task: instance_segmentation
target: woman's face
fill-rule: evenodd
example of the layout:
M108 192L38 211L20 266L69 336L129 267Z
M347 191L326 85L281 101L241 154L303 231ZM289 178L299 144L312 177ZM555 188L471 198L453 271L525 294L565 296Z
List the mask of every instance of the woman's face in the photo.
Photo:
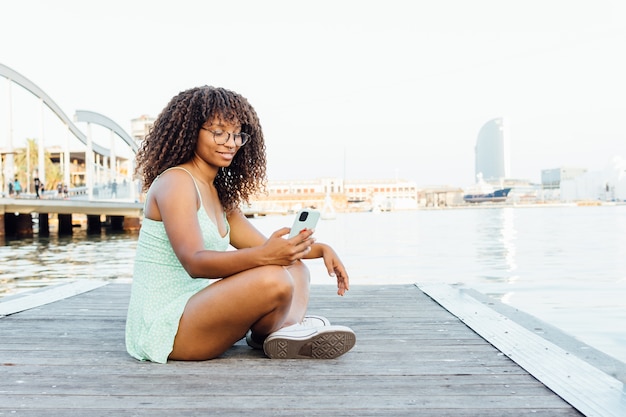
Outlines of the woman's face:
M247 142L246 134L241 132L241 125L223 121L221 118L215 117L211 122L207 121L201 127L196 148L196 154L205 162L210 165L217 167L226 167L230 165L240 147Z

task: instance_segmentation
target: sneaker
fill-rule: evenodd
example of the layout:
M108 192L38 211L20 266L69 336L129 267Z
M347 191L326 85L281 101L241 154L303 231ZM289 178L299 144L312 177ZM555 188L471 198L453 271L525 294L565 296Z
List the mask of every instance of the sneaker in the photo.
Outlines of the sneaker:
M330 321L326 318L322 316L314 315L306 315L303 320L302 325L308 327L322 327L331 325ZM245 337L247 345L254 349L263 350L263 344L256 342L252 337L252 333L249 329Z
M256 342L252 337L252 331L248 330L245 337L248 346L254 349L261 350L263 349L263 344L261 343Z
M268 357L274 359L333 359L338 357L349 351L356 344L356 337L353 331L349 327L333 325L321 327L307 327L301 324L297 324L279 330L269 335L266 339L263 345L263 350Z
M330 321L326 318L322 316L314 315L306 315L301 323L305 326L310 327L320 327L329 326L331 325Z

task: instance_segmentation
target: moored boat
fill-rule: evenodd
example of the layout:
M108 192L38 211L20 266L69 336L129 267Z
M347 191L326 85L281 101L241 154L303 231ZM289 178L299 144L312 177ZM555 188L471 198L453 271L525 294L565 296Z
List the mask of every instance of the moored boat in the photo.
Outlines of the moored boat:
M482 174L478 173L477 176L477 181L474 186L465 190L463 197L463 201L470 203L495 202L502 202L507 201L508 195L512 188L511 187L495 189L494 187L483 180Z
M490 202L505 202L511 189L512 188L504 188L498 189L492 192L484 193L470 193L463 196L464 201L471 203Z

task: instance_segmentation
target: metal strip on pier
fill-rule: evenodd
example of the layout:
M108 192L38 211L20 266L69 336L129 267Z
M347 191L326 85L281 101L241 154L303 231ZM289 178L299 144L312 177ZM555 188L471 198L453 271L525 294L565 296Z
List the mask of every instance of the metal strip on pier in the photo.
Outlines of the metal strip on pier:
M79 280L70 283L50 287L34 293L26 293L22 296L5 301L0 303L0 318L23 311L34 308L70 297L90 291L108 284L108 282L100 280Z
M421 290L499 350L586 416L621 417L626 416L626 391L623 383L560 347L530 331L478 301L462 289L443 284L416 284Z

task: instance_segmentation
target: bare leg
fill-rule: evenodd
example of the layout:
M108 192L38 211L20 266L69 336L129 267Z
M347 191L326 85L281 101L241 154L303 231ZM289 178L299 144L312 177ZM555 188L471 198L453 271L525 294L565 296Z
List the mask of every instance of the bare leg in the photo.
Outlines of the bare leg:
M291 267L269 266L252 269L216 282L193 296L188 302L181 318L170 359L181 360L203 360L217 357L224 352L245 335L248 329L254 327L254 333L262 338L286 325L300 321L307 308L309 288L308 283L309 275L305 265L300 262Z
M290 310L283 327L286 326L302 322L308 307L310 291L310 274L308 268L301 262L299 262L287 268L286 269L293 279L294 287L293 297ZM256 331L254 327L252 331Z

